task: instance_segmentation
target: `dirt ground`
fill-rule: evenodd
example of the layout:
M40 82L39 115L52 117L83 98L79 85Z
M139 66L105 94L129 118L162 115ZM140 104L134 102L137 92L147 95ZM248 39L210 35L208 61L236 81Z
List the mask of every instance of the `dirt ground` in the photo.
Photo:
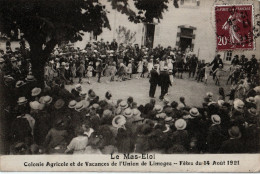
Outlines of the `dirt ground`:
M86 79L83 79L82 88L83 86L83 92L87 92L89 89L93 89L100 99L104 99L106 91L111 91L114 102L120 99L126 100L131 95L134 99L134 100L138 105L143 104L143 105L150 101L149 94L149 88L150 86L148 78L135 79L133 74L133 78L130 80L120 82L114 81L116 82L110 82L108 77L101 77L101 83L97 83L97 78L93 77L90 79L91 83L90 85L86 83ZM193 79L189 79L186 73L184 75L184 79L180 79L174 78L174 83L169 89L169 95L166 97L169 98L171 102L174 101L178 101L181 96L185 97L187 105L192 106L200 107L202 105L203 99L207 92L212 92L214 95L214 99L218 100L218 92L219 86L215 86L211 75L208 80L208 84L206 85L202 82L199 83ZM226 95L229 91L231 85L225 85L226 77L222 81L221 85L225 90ZM162 103L159 99L161 88L157 86L155 97L156 101L160 104ZM67 85L66 88L70 91L75 85ZM78 82L78 79L75 79L74 82Z

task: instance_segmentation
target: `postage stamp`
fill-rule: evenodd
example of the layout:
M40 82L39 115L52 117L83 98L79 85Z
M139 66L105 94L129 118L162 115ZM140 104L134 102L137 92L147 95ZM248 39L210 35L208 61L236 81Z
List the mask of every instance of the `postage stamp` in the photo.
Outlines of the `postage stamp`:
M253 6L251 5L216 5L215 8L216 26L217 48L218 51L229 50L237 50L241 49L245 50L246 49L251 50L249 49L254 49L253 26Z

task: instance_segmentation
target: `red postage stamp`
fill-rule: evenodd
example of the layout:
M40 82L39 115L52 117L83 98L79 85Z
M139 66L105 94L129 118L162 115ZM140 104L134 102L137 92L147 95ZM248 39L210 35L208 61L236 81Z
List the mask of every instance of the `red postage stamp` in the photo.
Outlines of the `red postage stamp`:
M253 6L251 5L217 5L219 6L215 6L216 28L217 45L217 49L218 51L229 50L250 49L254 49L253 26Z

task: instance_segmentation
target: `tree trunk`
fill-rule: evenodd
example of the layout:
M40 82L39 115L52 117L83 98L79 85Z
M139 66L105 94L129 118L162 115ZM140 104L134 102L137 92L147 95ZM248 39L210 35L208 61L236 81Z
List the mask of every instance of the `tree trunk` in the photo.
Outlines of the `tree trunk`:
M42 49L42 45L41 45L37 43L30 43L30 53L32 68L32 73L37 80L38 84L37 82L38 87L44 88L44 69L47 58L48 55L44 54L44 51Z

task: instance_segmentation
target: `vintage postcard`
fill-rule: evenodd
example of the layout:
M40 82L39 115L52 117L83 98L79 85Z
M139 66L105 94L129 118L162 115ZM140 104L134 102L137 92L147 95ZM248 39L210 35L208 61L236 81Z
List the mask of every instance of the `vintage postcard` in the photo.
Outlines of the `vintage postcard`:
M0 171L49 172L53 171L70 172L226 172L260 172L260 16L260 0L33 0L0 0Z

